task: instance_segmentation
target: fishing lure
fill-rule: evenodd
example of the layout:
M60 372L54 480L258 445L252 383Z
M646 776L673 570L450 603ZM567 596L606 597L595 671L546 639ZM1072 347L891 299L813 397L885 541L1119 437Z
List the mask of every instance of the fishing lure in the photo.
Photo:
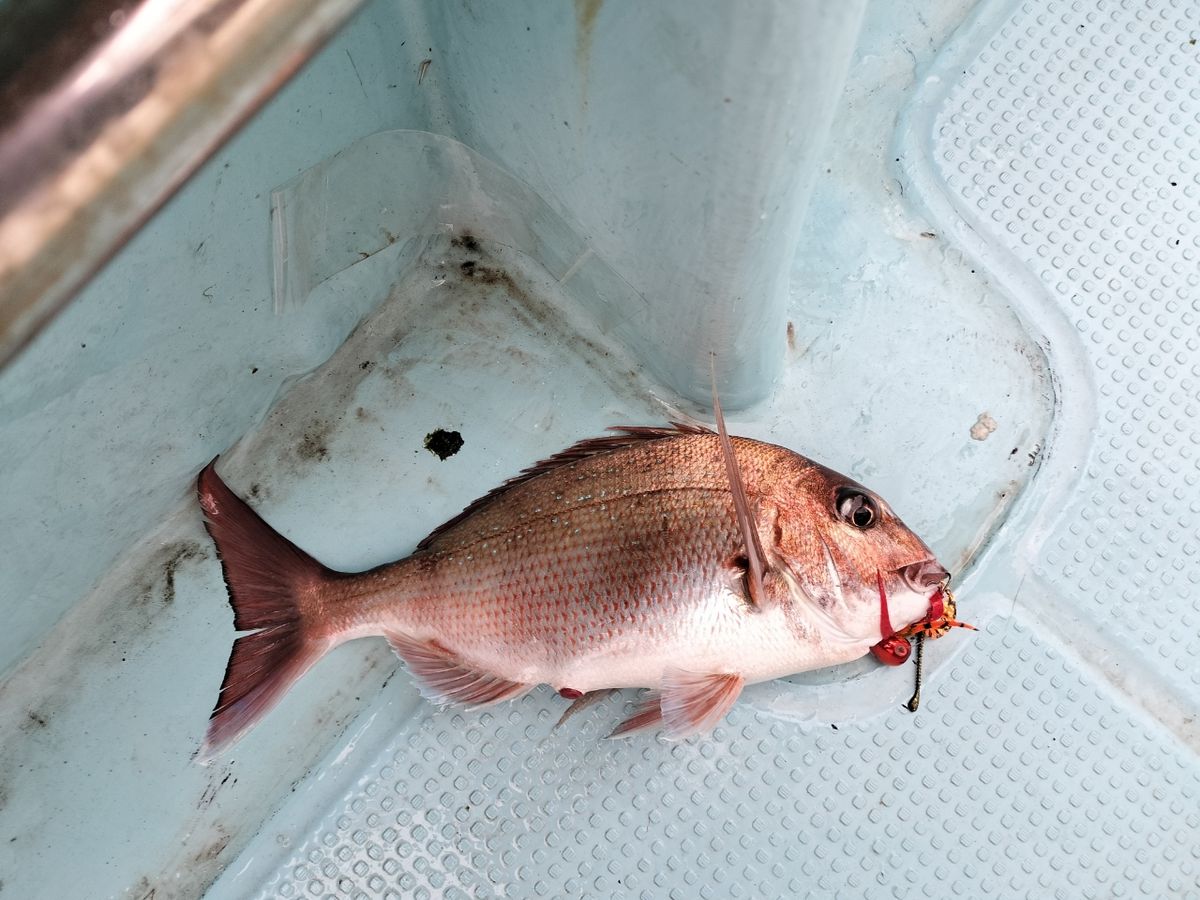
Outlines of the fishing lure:
M955 627L976 630L975 626L956 620L956 600L945 581L930 598L928 612L925 618L897 631L892 628L889 618L887 597L882 574L877 572L877 582L880 599L881 633L890 635L871 647L871 654L884 665L897 666L906 662L912 654L911 640L915 640L917 645L916 662L916 686L913 696L905 706L914 713L919 706L922 677L924 640L942 637Z

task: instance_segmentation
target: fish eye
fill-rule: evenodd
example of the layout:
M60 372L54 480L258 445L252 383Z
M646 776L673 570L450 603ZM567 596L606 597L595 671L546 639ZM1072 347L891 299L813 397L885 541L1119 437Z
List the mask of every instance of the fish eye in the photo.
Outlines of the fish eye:
M844 521L861 530L869 529L878 521L879 513L877 505L872 498L858 490L849 488L843 488L837 493L836 506L837 514Z

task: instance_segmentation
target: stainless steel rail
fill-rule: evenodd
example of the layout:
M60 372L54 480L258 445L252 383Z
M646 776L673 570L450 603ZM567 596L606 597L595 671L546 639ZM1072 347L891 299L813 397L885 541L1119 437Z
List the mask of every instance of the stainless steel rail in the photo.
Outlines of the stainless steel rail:
M355 12L363 0L74 0L36 0L0 6L0 367L12 359L92 275L183 182Z

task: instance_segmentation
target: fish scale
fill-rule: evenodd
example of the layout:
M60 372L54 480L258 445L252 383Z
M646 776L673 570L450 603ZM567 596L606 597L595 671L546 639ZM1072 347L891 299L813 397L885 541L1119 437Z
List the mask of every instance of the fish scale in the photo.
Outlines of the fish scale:
M660 723L675 737L711 728L735 701L744 684L847 661L926 615L934 589L947 573L882 500L855 482L783 447L690 426L622 429L617 435L585 441L535 465L474 503L423 540L411 556L364 573L334 573L277 534L223 484L211 465L200 477L199 496L222 563L238 627L252 632L236 640L206 743L208 751L229 744L260 718L321 655L346 640L381 635L389 640L427 695L437 702L478 706L513 698L544 682L572 697L612 688L647 687L659 690L616 733Z
M626 656L649 658L663 651L679 655L679 644L690 644L690 656L703 655L726 643L747 612L745 599L735 593L729 562L743 550L719 448L714 438L686 441L666 440L631 448L619 455L620 465L602 456L579 461L517 486L507 500L441 534L423 553L434 563L415 578L401 576L398 581L418 598L397 603L381 596L381 604L391 608L394 626L437 638L443 645L493 670L555 683L564 679L564 667L589 688L596 678L581 673L580 658L594 655L609 664ZM759 469L752 442L739 442L751 478ZM480 555L485 543L495 552ZM527 539L511 540L514 531Z

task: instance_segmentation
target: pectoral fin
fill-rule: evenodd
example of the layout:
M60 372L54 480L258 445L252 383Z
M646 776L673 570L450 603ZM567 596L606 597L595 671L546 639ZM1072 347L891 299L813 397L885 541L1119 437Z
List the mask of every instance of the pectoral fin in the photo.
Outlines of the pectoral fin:
M388 632L386 636L393 649L405 662L426 698L441 705L456 704L479 707L519 697L531 690L535 685L515 682L472 668L448 650L435 642L418 640L399 632Z
M609 736L616 737L661 723L665 737L671 739L681 739L694 734L710 731L726 715L737 699L745 683L741 675L733 674L700 674L669 667L664 673L661 688L646 697L633 715L621 723Z

